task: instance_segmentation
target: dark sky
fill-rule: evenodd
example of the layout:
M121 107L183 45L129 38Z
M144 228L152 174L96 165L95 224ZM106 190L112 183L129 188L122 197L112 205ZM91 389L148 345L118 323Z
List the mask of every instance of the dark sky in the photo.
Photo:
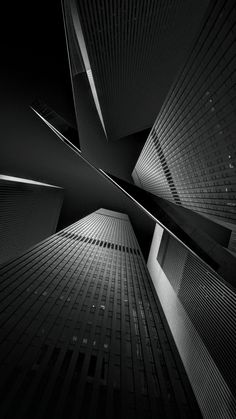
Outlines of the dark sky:
M41 0L37 2L19 2L7 5L2 13L6 24L3 41L1 68L1 136L0 173L28 178L61 186L65 189L65 197L59 224L60 228L64 227L95 210L102 207L127 213L130 217L145 256L147 256L155 224L124 195L90 169L70 150L66 147L32 111L28 106L37 98L41 99L71 123L75 125L75 118L69 70L60 1ZM147 132L142 134L107 144L102 137L100 124L93 123L96 117L87 83L78 81L78 92L81 108L82 122L80 126L81 146L86 156L94 163L118 176L128 179L147 136Z

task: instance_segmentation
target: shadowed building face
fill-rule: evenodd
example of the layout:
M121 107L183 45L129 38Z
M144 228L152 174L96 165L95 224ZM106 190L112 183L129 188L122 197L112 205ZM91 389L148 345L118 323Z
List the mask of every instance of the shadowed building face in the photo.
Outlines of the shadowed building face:
M0 289L4 290L1 308L5 310L1 337L6 340L0 350L1 371L0 378L1 417L21 418L30 417L41 419L48 417L114 418L141 419L145 417L168 419L176 416L201 417L187 379L170 335L154 290L139 246L127 215L104 209L100 209L45 240L10 263L0 268Z
M86 73L104 134L110 140L119 139L123 137L151 127L174 77L183 61L204 13L208 2L202 1L196 1L142 0L104 0L100 1L82 0L64 0L66 29L76 104L77 98L76 85L82 74Z

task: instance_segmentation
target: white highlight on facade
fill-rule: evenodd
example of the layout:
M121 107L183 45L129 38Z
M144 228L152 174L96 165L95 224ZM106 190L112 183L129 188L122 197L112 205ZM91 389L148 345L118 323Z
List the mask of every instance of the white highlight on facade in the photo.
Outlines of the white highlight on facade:
M75 30L76 36L79 46L83 61L88 79L93 97L96 108L106 137L107 137L107 135L104 122L100 105L94 80L88 55L85 42L81 25L78 13L76 6L75 1L71 1L71 12Z
M236 407L236 403L230 389L198 332L195 325L192 322L186 310L168 279L157 259L158 252L160 247L164 230L157 224L156 224L147 264L148 269L171 331L197 400L204 418L210 419L221 418L233 419ZM178 287L179 289L182 279L182 275L180 276ZM223 283L221 288L224 289ZM217 282L217 277L214 281ZM198 280L196 275L196 281Z
M81 151L78 147L74 146L74 144L66 137L51 124L39 113L32 107L31 108L43 121L62 141L68 145L74 150L76 150L76 152L81 153Z
M0 174L0 180L2 180L14 182L18 182L28 184L32 184L41 186L45 186L55 188L62 189L62 188L57 186L40 182L28 179L11 176L5 175Z

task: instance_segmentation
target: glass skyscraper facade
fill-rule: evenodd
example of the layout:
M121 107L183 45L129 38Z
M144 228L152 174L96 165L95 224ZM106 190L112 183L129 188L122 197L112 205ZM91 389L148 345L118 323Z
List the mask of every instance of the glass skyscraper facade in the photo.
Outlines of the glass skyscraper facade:
M228 245L224 245L235 254L236 210L236 175L235 171L236 157L235 126L236 104L236 11L235 2L229 0L223 1L211 1L203 23L181 71L175 80L165 100L133 171L132 176L136 185L163 199L164 203L172 205L172 210L181 216L185 227L188 222L186 208L192 217L192 226L196 228L197 235L202 229L203 237L199 244L202 250L207 241L207 226L201 224L198 214L229 229L231 233ZM235 349L236 303L234 270L223 254L222 263L231 270L232 281L224 280L216 269L212 269L192 254L179 242L157 224L155 231L147 265L163 309L204 418L234 418L236 414L235 372ZM213 241L209 254L215 253Z
M198 35L182 70L178 76L169 92L133 171L133 177L135 184L177 205L181 205L226 226L233 228L236 222L236 176L235 169L236 148L235 139L236 127L235 123L236 109L236 61L235 57L236 41L236 13L235 2L230 0L222 1L211 1L201 29Z
M47 417L68 418L158 418L194 418L201 417L187 377L170 333L128 216L116 212L100 209L38 244L0 269L1 304L0 327L1 345L0 350L1 418L43 418Z
M0 210L0 244L8 259L0 257L0 418L7 419L100 419L178 419L235 419L236 415L236 341L235 337L236 315L235 277L236 227L235 121L236 107L236 8L234 0L61 0L78 132L44 103L37 101L31 107L57 136L80 157L78 164L85 163L128 198L157 224L147 266L127 215L102 208L55 234L55 218L59 215L62 189L19 181L15 184L0 177L0 198L3 203ZM93 146L98 141L120 139L148 128L153 126L132 174L135 186L117 175L109 153ZM87 208L104 198L102 185L94 201L84 202ZM98 150L111 165L111 173L100 163ZM88 185L86 172L81 170L81 187ZM24 245L19 247L15 256L16 238L21 238ZM184 61L185 63L171 87L171 83ZM69 195L76 192L67 182ZM63 170L67 174L69 159ZM71 217L75 208L72 198ZM82 196L89 198L93 195L89 192Z
M204 418L236 418L236 401L235 382L236 360L235 356L236 346L235 336L236 318L236 297L235 288L227 283L216 273L207 268L205 264L195 257L175 239L160 227L156 225L147 265L154 285L162 306L172 333Z

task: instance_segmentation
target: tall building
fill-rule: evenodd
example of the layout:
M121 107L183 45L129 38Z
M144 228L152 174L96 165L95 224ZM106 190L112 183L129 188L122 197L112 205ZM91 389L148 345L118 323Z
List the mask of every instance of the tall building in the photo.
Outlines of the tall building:
M16 256L47 237L55 233L58 221L63 200L63 189L59 187L27 179L4 175L0 175L0 264Z
M213 220L235 231L236 217L236 179L235 166L236 148L235 137L236 127L235 123L236 107L236 62L235 57L236 35L236 13L235 2L229 0L223 1L210 1L209 9L203 24L184 66L169 92L142 151L132 174L135 184L177 205L187 208Z
M208 1L198 0L197 4L194 0L147 0L99 0L64 0L65 25L72 76L74 96L78 117L78 124L79 130L81 123L81 109L84 105L80 98L83 88L82 84L88 82L95 106L105 133L109 140L117 139L151 127L155 120L157 110L161 105L176 73L186 56L190 45L204 14Z
M1 316L0 379L1 383L0 400L0 412L1 418L89 418L178 418L201 417L190 386L167 326L128 216L116 212L100 209L58 233L43 241L14 260L0 268L1 288Z
M219 418L232 419L236 417L236 390L235 386L236 370L236 342L235 338L236 318L236 295L235 288L224 282L220 276L210 270L164 230L160 226L156 225L147 265L154 285L190 381L204 418L212 419Z
M235 279L232 274L236 268L236 261L235 256L228 252L228 247L231 242L231 230L185 208L173 204L144 190L97 167L88 160L76 145L72 137L66 135L70 131L65 126L61 129L60 119L56 113L45 104L43 106L39 105L31 107L36 113L64 143L76 153L78 157L95 171L97 175L103 177L117 189L125 195L153 220L164 228L174 237L178 240L192 253L206 263L209 269L213 269L227 281L235 287Z

